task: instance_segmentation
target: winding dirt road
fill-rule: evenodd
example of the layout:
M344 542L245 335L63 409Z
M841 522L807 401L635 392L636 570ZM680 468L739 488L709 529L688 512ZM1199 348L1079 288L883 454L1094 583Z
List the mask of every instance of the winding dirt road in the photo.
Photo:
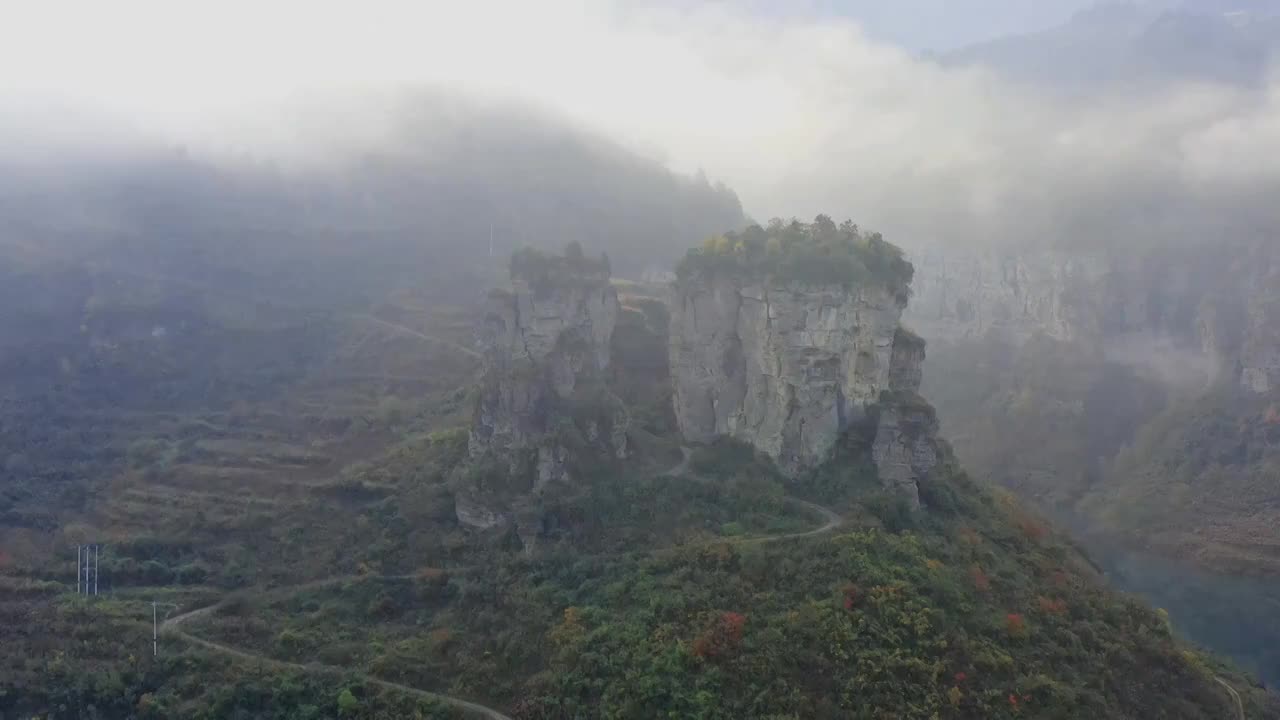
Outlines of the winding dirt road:
M278 660L197 637L183 630L182 626L194 620L207 616L226 604L225 600L217 603L168 618L159 626L162 633L179 638L206 650L249 662L256 662L273 668L309 672L347 673L348 668L315 664L302 664ZM490 720L514 720L498 710L478 703L397 683L366 676L366 681L382 689L400 692L416 697L437 702L473 715ZM833 510L811 502L788 496L786 501L810 511L824 518L824 524L812 530L781 535L739 539L735 542L762 544L817 536L831 533L841 526L843 518ZM338 576L308 582L299 585L273 589L266 592L298 591L328 586L348 581L365 580L375 576ZM691 448L681 447L682 458L679 463L660 475L666 477L685 477L702 480L688 470L693 456ZM379 576L388 579L411 579L412 575L399 576ZM392 326L417 335L413 330ZM371 320L386 324L370 315Z
M813 537L828 534L839 528L844 522L843 517L831 509L811 502L788 496L785 501L804 508L817 514L824 518L825 524L818 528L812 530L763 538L758 540L768 542Z
M1238 714L1238 720L1246 720L1246 717L1243 704L1242 699L1238 692L1231 685L1221 678L1215 676L1215 680L1220 684L1226 688L1234 700Z
M824 520L824 525L811 530L788 534L760 537L741 538L738 542L767 543L819 536L833 532L843 524L844 520L840 514L829 508L804 500L790 496L785 496L785 501L821 516ZM660 474L660 477L686 477L700 481L711 482L689 471L694 451L690 447L681 446L682 459L678 464Z
M214 612L221 603L176 616L165 621L160 632L177 637L209 651L283 670L293 670L305 672L328 672L340 674L349 672L347 668L315 664L306 665L278 660L248 652L229 646L199 638L180 629L182 624ZM419 698L436 702L488 720L514 720L498 710L473 702L372 677L366 677L367 682L380 688L403 693Z

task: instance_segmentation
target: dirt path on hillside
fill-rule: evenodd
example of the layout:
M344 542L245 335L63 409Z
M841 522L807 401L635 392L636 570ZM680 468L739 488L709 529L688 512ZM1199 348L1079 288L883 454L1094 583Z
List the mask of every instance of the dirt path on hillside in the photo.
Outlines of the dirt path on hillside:
M347 668L314 664L307 665L274 659L194 636L181 629L186 624L211 614L229 601L224 601L168 618L159 626L162 633L178 637L196 646L245 661L256 662L279 669L343 673L350 672ZM383 689L401 692L417 697L438 702L470 714L490 720L513 720L494 708L470 701L401 684L366 676L368 682ZM768 543L819 536L833 532L843 524L843 518L833 510L811 502L788 496L785 500L824 518L824 524L812 530L775 536L736 539L737 543ZM266 591L262 594L286 591L295 592L331 586L345 582L375 579L412 579L414 575L383 576L353 575L332 577ZM681 462L659 475L666 477L686 477L697 480L703 480L689 471L693 453L689 447L681 447Z
M1234 700L1238 715L1238 720L1246 720L1242 698L1233 686L1232 686L1220 677L1215 676L1214 680L1226 688Z
M833 532L843 524L844 518L834 510L809 501L790 496L784 496L785 501L809 511L823 518L824 522L822 526L811 530L774 536L743 538L739 542L768 543L824 535ZM711 482L689 471L694 451L686 446L681 446L682 459L678 464L660 474L661 477L684 477L705 482Z
M166 620L161 626L161 632L178 637L190 643L210 651L245 661L255 662L278 669L306 672L329 672L342 675L351 671L346 668L315 664L306 665L274 659L197 637L180 629L183 624L207 615L217 610L223 603L219 603L182 614ZM495 709L470 701L372 677L366 677L367 682L386 690L401 692L415 697L440 703L473 715L491 720L513 720L509 717Z

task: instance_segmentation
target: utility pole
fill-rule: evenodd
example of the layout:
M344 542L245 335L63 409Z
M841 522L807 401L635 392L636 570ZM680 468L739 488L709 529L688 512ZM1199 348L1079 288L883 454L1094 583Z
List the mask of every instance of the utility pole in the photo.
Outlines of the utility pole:
M99 564L100 546L95 545L94 560L94 577L93 594L96 598L98 594Z
M152 602L153 614L153 657L158 656L158 629L157 610L158 606L164 606L172 611L179 609L178 605L170 603L161 603L154 601ZM168 612L165 617L168 618Z
M82 547L81 545L77 545L77 563L75 572L77 581L77 595L81 595L81 575L80 577L82 561L81 557Z

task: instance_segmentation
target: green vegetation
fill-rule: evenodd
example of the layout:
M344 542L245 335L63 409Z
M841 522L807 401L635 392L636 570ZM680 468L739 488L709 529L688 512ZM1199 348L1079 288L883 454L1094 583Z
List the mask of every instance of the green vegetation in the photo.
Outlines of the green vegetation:
M510 261L510 277L525 282L540 296L553 288L578 285L585 283L606 285L611 271L610 261L606 253L597 259L587 258L581 245L575 241L569 243L562 254L558 255L542 251L532 247L524 247L513 254Z
M893 527L872 503L851 513L848 526L827 534L765 543L735 520L720 524L721 538L707 533L668 547L609 522L616 518L601 495L587 501L606 521L600 533L626 540L618 550L575 539L542 547L536 555L496 553L475 568L427 569L405 578L369 578L273 597L209 619L190 631L283 660L321 656L390 680L502 703L520 720L572 717L813 718L1218 717L1233 702L1213 676L1225 674L1242 693L1252 718L1275 710L1262 690L1185 648L1172 634L1166 617L1106 589L1089 564L1008 497L991 498L950 467L938 481L953 489L960 502L949 512L915 514L909 527ZM689 488L731 482L764 468L756 457L729 444L697 453L699 478L673 478ZM652 490L641 486L629 500L638 501ZM661 517L650 508L639 508L635 515Z
M613 346L620 359L609 378L583 383L566 404L568 425L558 427L573 482L548 484L518 520L476 530L458 523L458 483L501 497L532 488L528 464L471 462L465 429L476 363L464 352L473 318L440 298L393 292L347 311L240 313L211 299L184 305L165 293L94 302L95 318L115 317L93 345L62 341L11 348L9 367L26 368L6 396L0 559L0 716L161 718L446 718L458 714L403 688L440 692L489 704L521 720L584 718L1047 718L1220 717L1232 707L1221 677L1242 693L1250 718L1276 713L1275 701L1243 676L1184 646L1159 613L1109 591L1075 549L1006 497L988 495L950 462L921 484L923 512L884 492L868 455L868 434L851 432L834 462L796 482L783 480L767 460L732 442L696 449L685 468L671 419L665 363L666 310L644 298L628 299ZM907 280L911 268L884 242L818 222L789 241L786 226L763 231L763 246L800 243L756 267L774 277L802 277L845 249L856 262L838 265L841 282ZM68 551L84 541L102 542L107 595L91 603L70 596ZM623 409L633 418L627 461L592 451L587 437ZM191 309L187 322L203 329L189 345L167 344L153 332L156 311L169 302ZM212 609L162 633L160 658L150 656L150 602ZM561 259L526 269L540 278L586 260L571 250ZM707 272L739 260L706 256ZM833 524L806 501L840 513Z
M820 215L809 225L793 219L790 223L775 219L764 228L754 224L742 231L709 238L700 249L690 250L677 268L677 277L684 279L709 274L722 274L763 279L782 284L859 286L869 283L883 283L905 304L914 270L899 248L885 241L879 233L864 234L849 220L837 226L828 216Z
M1108 460L1133 439L1138 427L1160 412L1168 401L1167 390L1159 381L1141 376L1131 367L1107 361L1098 350L1039 336L1018 347L987 338L950 344L934 343L925 366L923 393L936 404L946 436L969 471L1033 499L1046 511L1068 519L1079 501L1106 476Z
M1248 396L1225 384L1181 391L1080 345L1036 338L1017 348L988 339L933 347L925 372L925 392L937 402L944 429L967 469L1032 499L1044 511L1073 527L1120 588L1142 593L1170 611L1180 633L1218 652L1227 653L1271 683L1280 678L1280 630L1274 602L1278 586L1274 579L1246 577L1279 569L1271 529L1280 524L1273 502L1276 472L1280 472L1280 415L1269 398Z

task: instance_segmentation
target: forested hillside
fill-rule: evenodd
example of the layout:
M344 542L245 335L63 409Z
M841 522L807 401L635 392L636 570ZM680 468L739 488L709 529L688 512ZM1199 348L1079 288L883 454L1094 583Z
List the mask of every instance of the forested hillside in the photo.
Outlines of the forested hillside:
M1166 618L1140 602L1113 593L1078 550L1008 496L990 494L967 477L946 450L915 479L918 509L881 472L895 460L876 451L880 410L933 411L906 389L887 394L841 438L829 462L798 475L781 473L769 458L731 440L690 446L663 407L668 320L652 289L621 283L609 371L592 377L627 407L626 457L600 444L589 395L571 392L569 402L543 405L550 432L530 440L557 450L560 473L492 463L474 450L477 362L468 335L478 309L409 287L364 310L302 313L253 297L250 327L235 334L178 316L88 345L106 378L91 386L78 357L55 369L23 407L33 420L57 418L55 440L89 455L48 476L61 450L9 459L21 493L9 499L3 580L0 709L60 717L354 717L625 718L856 717L931 718L1215 717L1230 712L1237 692L1250 718L1276 712L1275 700L1243 674L1182 643ZM853 253L864 261L839 293L910 277L898 251L877 237ZM102 543L100 597L77 598L68 560L80 542ZM781 257L808 257L850 249L814 244L813 226L791 224ZM545 300L583 291L579 278L550 275L515 296ZM514 515L479 507L514 491L531 503ZM489 370L536 378L552 366L490 365ZM540 260L558 267L607 267L571 248L570 261ZM160 624L160 654L150 655L152 601ZM241 348L225 363L214 349L226 338ZM190 354L172 354L175 338L198 344ZM909 388L919 378L904 367L892 377ZM199 293L206 307L230 307ZM566 316L540 316L552 328ZM277 312L289 323L265 326Z

